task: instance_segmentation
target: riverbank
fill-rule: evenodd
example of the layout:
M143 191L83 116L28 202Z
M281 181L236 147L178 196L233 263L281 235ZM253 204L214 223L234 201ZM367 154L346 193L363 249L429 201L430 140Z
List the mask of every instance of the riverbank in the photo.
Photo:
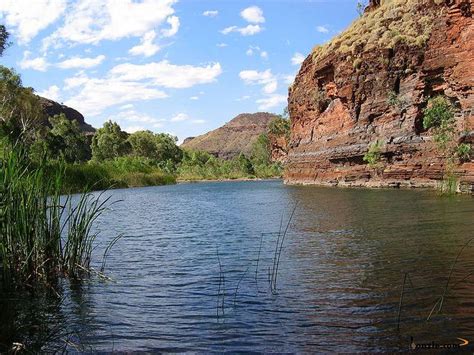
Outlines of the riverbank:
M273 180L282 179L281 175L262 174L255 176L244 175L234 171L232 174L189 174L183 173L179 170L175 173L168 173L159 168L143 165L132 164L129 162L112 161L104 163L93 163L66 165L64 173L64 182L63 193L76 193L88 190L101 190L121 188L128 188L154 186L173 185L179 183L217 182L234 181L254 181ZM53 165L51 171L61 167Z
M227 178L211 179L189 180L183 179L179 179L179 177L176 181L177 184L194 183L198 183L217 182L239 182L239 181L243 182L248 181L269 181L280 180L284 179L280 176L278 177L273 177L257 178L259 177L251 178Z

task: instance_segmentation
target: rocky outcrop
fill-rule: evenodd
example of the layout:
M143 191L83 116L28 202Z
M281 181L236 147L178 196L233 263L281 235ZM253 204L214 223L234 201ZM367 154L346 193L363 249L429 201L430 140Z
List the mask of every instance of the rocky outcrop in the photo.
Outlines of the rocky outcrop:
M80 128L84 133L88 134L92 134L96 131L92 126L86 123L84 117L81 113L74 109L67 106L46 98L40 97L39 96L40 102L46 117L51 117L55 115L64 114L68 120L76 120L78 123ZM47 121L45 124L49 124Z
M278 135L270 133L269 134L271 161L274 162L278 162L284 164L286 163L288 155L288 141L286 135Z
M194 150L206 151L219 158L227 159L231 159L237 156L241 153L249 155L253 145L260 134L267 133L270 122L278 116L268 113L260 113L251 114L245 113L237 116L223 126L205 134L191 139L185 139L181 147Z
M432 130L423 130L423 112L429 98L444 94L453 104L456 110L456 128L460 140L472 145L474 138L474 25L472 14L474 0L384 0L371 2L363 17L355 22L350 28L324 47L318 47L306 58L289 92L289 107L292 129L285 181L290 183L355 186L435 187L443 177L445 160L436 148ZM474 184L474 162L471 160L458 165L456 169L461 189L472 191ZM373 169L364 162L363 157L374 141L383 142L381 153L381 167Z

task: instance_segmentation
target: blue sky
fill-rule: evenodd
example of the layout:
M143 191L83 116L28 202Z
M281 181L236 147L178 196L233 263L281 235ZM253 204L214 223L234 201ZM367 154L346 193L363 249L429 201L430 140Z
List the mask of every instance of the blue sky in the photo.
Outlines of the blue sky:
M218 127L240 113L263 111L281 113L286 104L287 91L303 59L315 45L326 42L349 25L357 17L356 0L268 0L262 1L200 0L0 0L0 23L5 24L12 35L13 46L8 49L0 60L2 65L15 68L21 75L24 85L33 87L39 94L69 105L84 114L86 121L98 128L108 119L116 120L124 130L131 132L143 129L170 133L182 139L201 134Z

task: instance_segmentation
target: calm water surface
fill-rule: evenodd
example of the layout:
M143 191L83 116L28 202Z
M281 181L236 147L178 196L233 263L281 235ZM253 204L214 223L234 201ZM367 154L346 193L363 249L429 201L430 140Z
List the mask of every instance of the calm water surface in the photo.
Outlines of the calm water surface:
M69 340L68 349L102 351L219 351L308 352L407 351L412 336L417 343L458 343L457 336L474 341L474 277L469 277L474 270L474 246L465 248L455 265L441 311L427 322L426 318L445 289L451 266L463 245L473 236L474 199L467 196L443 198L430 191L364 190L285 186L279 181L187 184L111 191L113 200L123 200L99 220L98 228L104 241L120 233L125 234L111 252L107 262L107 274L114 280L105 282L95 279L72 285L63 285L63 300L59 302L43 293L31 297L7 295L1 296L0 335L23 339L43 335L44 342ZM270 291L268 281L282 216L285 225L295 205L296 209L284 241L279 266L276 294ZM397 316L404 275L407 275L399 331L397 331Z

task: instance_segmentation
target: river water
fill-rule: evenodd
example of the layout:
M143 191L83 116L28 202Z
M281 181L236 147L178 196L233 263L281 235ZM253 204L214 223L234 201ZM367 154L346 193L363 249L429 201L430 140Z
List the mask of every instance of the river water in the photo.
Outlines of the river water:
M323 352L408 351L412 336L415 343L459 344L461 338L474 342L474 275L474 243L459 251L473 237L474 200L470 196L441 197L430 191L342 189L283 185L281 181L255 181L184 184L108 191L113 200L121 200L97 221L103 242L123 232L123 237L110 252L105 273L113 280L105 281L95 277L78 283L61 285L61 300L45 292L31 295L0 295L0 342L15 339L26 342L33 337L47 349L53 343L71 350L94 351L193 351ZM278 237L289 226L279 254L277 246ZM442 307L436 306L429 320L428 316L443 294ZM276 248L279 255L279 262L274 262ZM398 307L403 287L402 308ZM272 291L270 280L277 278Z

